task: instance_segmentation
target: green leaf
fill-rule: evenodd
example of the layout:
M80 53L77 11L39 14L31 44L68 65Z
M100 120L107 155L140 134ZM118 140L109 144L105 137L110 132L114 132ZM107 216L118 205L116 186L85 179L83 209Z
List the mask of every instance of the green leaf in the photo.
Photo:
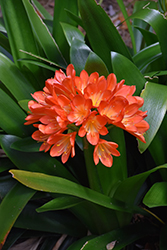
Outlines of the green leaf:
M79 222L79 220L72 214L68 211L53 211L41 213L37 213L36 210L39 206L38 202L36 202L30 201L24 209L18 218L14 226L20 228L25 228L31 230L47 232L55 233L66 234L77 237L80 237L86 234L86 230L83 224Z
M159 43L154 43L156 44L153 44L145 48L136 54L133 58L135 65L139 68L137 69L141 70L145 67L149 65L149 64L157 59L162 57L162 53L160 49Z
M72 41L74 37L79 40L83 41L84 43L84 36L82 32L76 27L66 23L61 23L62 28L66 38L69 45L71 46Z
M68 62L69 60L69 46L66 39L62 28L61 23L67 23L76 26L76 23L70 18L69 17L66 11L66 9L77 15L78 14L77 1L78 0L65 0L61 1L59 0L55 0L54 5L54 10L53 29L53 37L57 43L64 57Z
M1 46L7 51L10 53L11 53L11 52L10 46L8 38L0 32L0 46Z
M139 30L142 34L146 43L147 46L151 45L158 42L158 40L157 35L149 31L136 26L134 26L135 28Z
M115 52L111 52L113 70L116 76L118 81L125 79L125 84L128 85L134 85L136 86L136 90L135 95L139 95L142 89L143 89L146 82L146 81L141 73L137 67L128 59L122 55Z
M52 176L40 173L31 172L19 170L10 170L10 172L15 179L27 186L32 188L36 190L47 192L55 193L66 194L78 197L99 205L108 208L120 211L125 211L130 212L129 209L124 207L124 204L120 203L116 200L102 194L90 189L73 182L66 179L54 176Z
M13 58L16 65L16 66L20 67L24 72L23 66L25 66L36 76L37 80L40 78L41 71L38 67L33 65L29 65L23 62L18 61L18 59L21 59L23 55L20 51L21 49L27 51L31 51L31 53L38 54L38 52L36 44L29 20L22 1L18 0L12 1L14 0L11 0L7 1L1 1L1 7L3 16L5 23L10 44ZM28 54L26 57L29 58Z
M61 196L50 201L46 203L42 206L35 210L38 212L43 212L47 211L56 210L68 209L72 207L81 203L82 203L82 199L81 199L77 197L69 196L64 196L66 195L62 196Z
M32 3L38 10L44 19L51 20L53 20L53 18L51 14L43 7L44 6L40 4L37 0L33 0Z
M7 236L16 220L24 207L31 198L35 193L35 191L24 186L19 183L17 183L5 197L0 205L0 225L3 225L3 227L1 227L0 242L0 247L4 244L6 236Z
M103 75L106 77L107 77L109 73L107 68L106 66L99 56L97 56L94 52L90 52L90 53L87 59L85 66L85 70L86 70L88 74L90 74L94 72L98 72L100 76Z
M28 137L18 140L11 145L11 148L19 151L26 152L39 152L39 149L41 145L41 143L36 143L38 142L34 140L30 137Z
M45 69L47 69L51 71L56 72L54 71L58 68L51 66L50 66L45 63L38 61L34 60L30 59L32 60L22 59L24 61L28 63L36 65ZM59 67L58 64L57 66Z
M158 11L154 9L145 8L135 13L130 17L133 18L137 18L142 20L146 22L151 25L155 32L158 38L162 53L164 60L167 66L167 48L166 46L167 34L163 31L167 29L167 21L163 14Z
M103 60L107 67L110 73L112 69L110 53L111 51L115 51L123 55L131 60L131 57L129 52L125 44L122 39L113 23L111 21L109 17L101 7L101 6L97 4L94 0L79 0L78 3L81 16L84 27L85 30L88 37L88 39L94 52Z
M73 38L70 49L70 59L72 64L73 64L76 71L76 75L79 75L80 73L85 67L86 62L89 55L91 51L91 49L83 42L82 41L75 38Z
M134 205L135 199L141 187L146 179L150 174L155 172L156 171L161 169L165 169L167 168L167 164L160 166L152 169L148 171L142 173L128 178L121 183L120 184L117 189L114 195L115 198L127 203L129 205ZM137 201L138 204L141 201Z
M16 99L17 100L19 101L23 99L31 99L31 93L34 93L35 91L35 90L31 84L24 76L15 65L13 62L12 62L5 56L1 53L0 54L0 69L1 67L0 74L0 79L6 87Z
M132 26L130 22L128 14L124 3L123 0L117 0L117 2L125 19L125 21L127 25L128 29L131 39L133 48L134 54L136 53L136 46L135 42L134 35L132 28Z
M23 110L7 95L4 91L0 89L0 97L1 95L0 102L0 118L1 116L0 123L0 127L7 133L15 135L22 137L24 137L28 135L31 129L30 127L28 128L25 126L24 125L26 115L25 114Z
M82 238L81 240L80 240L69 247L68 250L76 250L80 249L89 250L95 249L106 250L106 249L110 250L115 249L113 250L118 250L125 249L123 248L136 240L148 235L156 232L156 229L151 225L144 223L142 223L138 222L140 223L130 225L126 227L120 229L116 229L108 233L101 235L97 237L93 237L93 239L87 239L86 237L84 243Z
M28 14L31 24L36 33L38 39L48 59L53 61L57 63L57 64L61 66L66 67L66 63L62 55L58 46L50 33L48 29L43 21L38 15L29 1L25 0L23 0L24 5ZM26 51L30 52L34 54L39 54L37 53L33 53L30 49L28 50L23 49Z
M155 207L167 206L167 197L166 193L167 187L167 182L158 182L153 185L146 194L143 200L143 203L150 208Z
M28 104L28 102L31 100L29 99L25 100L22 100L18 102L19 106L24 110L27 112L29 111Z
M148 116L144 119L148 122L150 126L149 130L145 133L145 137L146 143L139 141L139 149L142 154L146 149L147 149L157 132L159 128L166 113L167 105L167 86L162 85L149 82L147 82L146 86L141 95L141 96L144 100L144 104L141 109L144 111L148 110L147 115Z
M65 166L60 163L56 158L50 157L50 155L46 153L42 152L23 152L12 149L11 146L16 141L20 140L20 138L15 136L9 135L5 135L0 137L0 140L1 146L6 154L9 158L15 165L16 167L20 169L24 169L30 171L37 171L43 173L60 176L71 180L76 181L76 180L71 173L67 170Z
M99 163L96 168L97 168L97 170L101 185L103 189L104 194L108 195L108 196L112 197L117 187L120 183L121 182L127 178L127 168L126 149L124 135L123 130L117 127L114 127L109 130L109 141L115 142L119 145L118 149L121 154L119 157L113 157L113 164L111 168L106 168L103 164Z

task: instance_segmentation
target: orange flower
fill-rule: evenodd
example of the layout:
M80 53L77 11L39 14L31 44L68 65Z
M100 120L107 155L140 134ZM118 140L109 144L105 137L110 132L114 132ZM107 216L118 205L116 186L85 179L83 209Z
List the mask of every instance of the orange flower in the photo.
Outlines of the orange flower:
M74 133L62 134L57 134L50 136L48 140L47 141L48 144L53 145L50 151L50 155L53 157L62 155L61 158L62 162L65 163L68 159L71 152L71 157L74 157L75 155L75 151L74 147L75 141L76 132L72 132Z
M72 106L73 111L70 112L68 116L68 120L73 123L75 123L76 126L81 125L85 119L86 118L87 118L91 111L90 109L92 108L92 104L91 100L85 100L85 98L84 97L80 95L76 95L73 99L71 103L71 108Z
M106 135L108 132L107 128L105 126L107 122L107 120L103 117L99 115L96 116L97 112L96 111L92 111L92 112L89 116L83 123L81 127L78 132L78 134L80 137L84 137L86 134L86 137L90 144L95 145L98 143L99 139L99 134L104 135Z
M32 139L43 142L39 150L50 151L51 157L61 156L63 164L68 160L69 156L74 157L75 153L75 139L77 132L80 137L86 136L89 143L95 146L93 157L96 165L100 160L106 167L111 167L113 160L112 155L119 156L120 154L117 150L118 144L99 138L108 134L107 125L112 124L125 130L145 143L144 134L150 127L144 119L148 114L138 109L143 105L144 101L141 97L133 96L136 90L136 86L126 86L124 79L118 83L115 75L112 73L108 75L107 79L96 72L89 75L85 70L81 71L80 76L76 76L76 73L72 64L69 64L66 70L66 74L61 70L57 70L53 78L46 80L43 91L38 91L31 95L35 99L28 102L28 106L30 111L26 119L25 125L32 124L38 129L32 135Z
M95 147L93 155L95 164L97 165L99 163L99 159L102 163L102 164L108 167L111 167L113 163L113 159L112 155L116 156L120 156L120 154L118 150L116 149L118 146L119 145L113 142L109 142L105 140L101 139L100 139L98 143Z

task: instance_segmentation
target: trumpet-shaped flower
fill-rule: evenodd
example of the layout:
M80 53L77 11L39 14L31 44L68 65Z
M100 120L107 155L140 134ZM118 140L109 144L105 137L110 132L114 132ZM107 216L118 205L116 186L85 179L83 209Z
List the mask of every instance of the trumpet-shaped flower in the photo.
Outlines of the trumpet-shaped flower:
M95 115L98 113L95 111L93 111L90 115L83 123L79 130L78 134L80 137L84 137L86 134L86 137L90 144L95 145L98 143L99 139L99 135L106 135L108 132L107 128L105 126L107 122L107 120L103 117L99 115Z
M61 70L56 70L54 77L46 80L44 90L35 92L32 96L34 100L29 101L28 106L30 110L26 119L25 125L33 124L37 130L32 134L32 138L42 143L39 150L50 151L50 156L55 157L60 156L63 163L67 161L70 155L73 157L75 156L75 142L76 134L81 137L86 137L88 142L94 146L93 158L96 165L101 161L104 166L111 167L113 162L113 156L119 156L120 154L117 149L118 145L116 143L107 141L100 137L108 134L108 127L112 125L117 126L125 130L145 143L144 134L149 128L149 124L143 119L147 116L147 111L144 112L138 109L144 104L143 98L134 95L136 88L135 86L126 86L124 79L118 83L115 75L112 73L108 75L107 79L96 72L89 74L83 69L78 77L72 64L71 63L66 70L66 74Z
M118 150L117 151L118 144L117 144L113 142L109 142L105 140L101 139L100 139L98 143L95 147L93 155L95 164L97 165L99 163L99 159L102 163L102 164L108 167L111 167L113 163L113 159L112 155L116 156L120 156L120 154Z

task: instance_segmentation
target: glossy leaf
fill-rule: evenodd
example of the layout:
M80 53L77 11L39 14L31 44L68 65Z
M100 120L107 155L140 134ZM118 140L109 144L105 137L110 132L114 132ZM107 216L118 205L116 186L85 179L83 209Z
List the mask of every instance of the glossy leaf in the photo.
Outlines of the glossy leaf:
M35 193L35 191L24 186L19 183L17 183L5 197L0 205L0 223L1 227L0 242L0 250L1 248L1 247L4 243L6 235L7 236L16 220L24 207L31 198Z
M94 72L98 72L100 76L103 75L104 75L106 78L109 74L108 70L106 66L99 56L97 56L94 52L90 52L90 53L87 59L85 66L85 70L86 70L88 74L90 74Z
M17 60L23 58L24 55L20 52L21 49L27 51L31 51L31 53L38 54L38 52L36 44L29 20L22 1L18 0L14 1L12 0L8 0L10 1L1 1L1 4L2 12L6 27L8 36L10 43L11 49L15 64L23 69L24 64L37 78L37 81L39 77L40 79L41 69L33 65L29 65L23 62ZM29 58L28 54L25 58ZM27 32L22 33L23 30ZM16 9L16 5L17 7L17 12Z
M46 203L42 206L37 209L36 211L38 212L42 212L54 210L58 210L67 209L72 207L82 202L82 200L80 198L71 196L61 196L59 197L54 199Z
M55 193L66 194L71 195L87 200L91 202L105 207L108 208L121 211L128 211L130 210L126 208L125 209L124 204L120 203L116 200L108 197L95 191L70 181L66 179L54 176L52 176L40 173L34 173L26 171L18 170L10 170L10 173L12 173L13 178L17 179L20 182L27 186L40 191Z
M79 9L84 27L85 30L88 37L88 39L94 52L103 60L107 67L110 73L111 71L111 60L110 53L111 51L115 51L121 54L130 59L131 59L130 53L129 52L127 48L117 30L113 23L112 23L110 19L103 9L93 0L79 0L78 3Z
M66 23L61 23L62 28L66 38L69 45L71 46L71 45L73 38L75 38L84 42L84 36L82 32L76 27Z
M139 69L140 70L141 70L155 60L162 57L162 54L160 48L159 43L154 43L156 44L153 44L145 48L136 54L133 58L135 64Z
M65 67L66 65L66 63L58 47L58 46L50 33L42 19L40 18L29 1L23 0L23 2L29 17L31 21L31 24L36 33L36 34L41 45L48 59L53 61L60 65L61 66ZM33 52L29 50L23 50L26 51L33 53ZM34 54L38 54L36 53L34 53Z
M125 201L130 205L134 204L135 200L136 197L139 191L147 177L152 173L153 173L158 170L162 169L166 169L167 168L167 164L164 164L164 165L154 168L150 170L134 176L128 178L121 183L120 184L117 189L114 195L114 197L118 199L118 197L121 201L125 202ZM137 201L138 204L141 201Z
M139 141L139 149L141 153L145 151L148 147L156 134L159 128L166 113L167 105L167 86L162 85L153 83L147 82L146 86L141 95L141 96L144 100L144 105L142 106L142 110L145 111L147 110L147 117L144 119L149 123L150 127L149 130L145 133L145 137L146 143L141 143L143 142Z
M136 90L135 95L139 95L142 90L143 89L146 82L146 81L141 73L137 67L128 59L120 54L119 54L115 52L111 52L112 62L113 71L117 77L118 82L119 81L123 79L125 79L125 84L128 85L134 85L136 86Z
M31 84L24 76L19 70L14 63L10 61L7 57L0 53L0 69L1 67L0 74L0 79L6 87L18 101L24 99L30 99L31 97L31 93L34 93L35 91L35 90Z
M162 53L164 60L167 66L167 49L166 45L167 35L165 32L164 34L164 30L166 30L167 26L167 21L163 14L159 12L160 11L153 9L145 8L140 11L137 12L130 17L132 18L136 18L141 19L151 25L154 30L155 31L158 38Z
M0 32L0 46L1 46L10 53L11 53L11 51L9 41L7 37Z
M83 243L82 239L68 248L68 250L76 250L80 249L89 250L95 249L106 250L106 249L110 250L114 249L115 250L119 250L123 249L123 248L136 240L148 235L152 233L152 234L156 232L156 229L148 224L144 223L136 223L120 229L116 229L108 233L99 236L92 239L87 239L87 237Z
M150 208L155 207L167 206L167 198L166 194L167 186L167 182L158 182L153 185L146 194L143 200L143 203Z
M51 158L49 154L42 152L33 152L35 153L29 152L23 152L12 149L11 146L15 141L21 140L18 137L10 135L5 135L0 137L1 146L10 160L14 163L17 168L30 171L38 171L42 173L46 173L48 174L60 176L71 180L76 181L72 174L66 169L64 165L63 165L56 159L52 157Z
M76 23L70 18L69 17L66 11L66 9L77 15L78 14L77 1L78 0L62 0L64 1L55 0L54 3L54 10L53 29L53 36L61 51L65 59L69 62L69 46L66 39L62 28L61 23L67 23L76 26Z
M39 206L38 202L36 202L30 201L24 209L18 218L14 226L18 228L25 228L30 230L47 232L54 233L66 234L78 237L84 236L86 232L85 228L82 223L80 223L78 219L72 214L68 211L53 211L42 213L37 213L36 210Z
M19 151L26 152L39 152L39 149L41 145L41 143L36 143L38 142L34 140L30 137L28 137L18 140L11 145L11 148Z
M76 71L76 75L79 75L80 73L84 68L88 57L91 51L91 49L83 42L75 38L73 38L73 40L71 44L70 51L70 59L72 64L73 64Z
M97 170L100 181L104 194L108 195L112 197L117 187L120 183L121 182L127 178L127 168L126 149L124 135L123 130L119 128L115 127L114 127L109 130L109 135L108 140L114 142L118 143L119 147L117 148L121 155L118 157L114 157L113 155L113 164L111 168L109 168L105 167L102 163L100 163L96 166Z
M24 125L25 119L26 116L24 112L4 91L0 89L0 97L1 95L0 102L0 118L1 116L0 123L0 127L7 133L16 135L22 137L28 136L29 132L30 132L30 128L26 128Z
M53 18L51 14L42 6L44 5L39 4L41 3L36 0L33 0L33 5L35 5L35 6L38 10L40 14L40 16L41 14L43 18L49 20L53 20Z

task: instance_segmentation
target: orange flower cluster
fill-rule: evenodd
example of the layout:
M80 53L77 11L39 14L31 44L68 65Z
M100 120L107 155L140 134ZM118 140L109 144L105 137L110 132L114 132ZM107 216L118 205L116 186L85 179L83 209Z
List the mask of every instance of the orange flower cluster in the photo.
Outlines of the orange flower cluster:
M107 78L95 72L90 75L84 70L77 77L72 63L67 67L66 74L61 70L55 72L54 78L46 80L45 85L42 91L35 92L32 96L35 100L29 101L28 105L30 112L26 119L26 125L31 124L38 128L32 135L32 139L43 142L39 150L50 151L50 155L53 157L61 155L62 162L64 163L68 160L69 156L74 157L75 153L75 140L76 134L81 137L86 136L88 142L94 146L94 152L93 156L95 164L98 164L99 160L107 167L111 167L113 162L113 156L119 156L120 154L117 149L118 144L104 140L99 135L105 136L108 132L107 126L112 124L121 128L127 131L145 143L144 134L149 128L148 123L144 120L147 112L142 112L139 108L143 105L144 101L141 97L133 96L135 90L135 86L130 86L124 85L124 79L118 83L116 77L112 72Z

